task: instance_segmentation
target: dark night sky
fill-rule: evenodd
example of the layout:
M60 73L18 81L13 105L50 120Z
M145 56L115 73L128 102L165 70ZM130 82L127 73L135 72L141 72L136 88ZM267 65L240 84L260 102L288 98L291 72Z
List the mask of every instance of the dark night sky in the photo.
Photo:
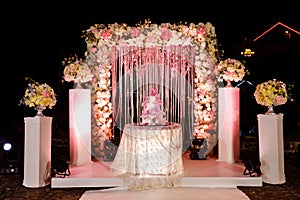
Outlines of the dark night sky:
M172 23L185 22L202 23L210 22L215 26L217 35L218 43L221 44L225 52L225 56L232 57L232 51L234 46L241 43L245 37L250 38L254 38L279 21L280 21L300 31L300 16L246 16L240 17L224 15L217 16L205 15L193 16L183 15L173 16L143 15L131 16L127 15L119 16L113 16L93 13L73 12L61 10L51 12L42 10L37 11L25 13L17 18L5 21L3 30L4 36L2 39L5 44L4 54L6 66L9 66L7 70L11 70L13 75L17 74L19 80L26 75L40 80L41 81L53 82L61 76L61 72L60 63L62 59L70 54L79 54L85 52L85 41L81 37L82 31L87 29L94 24L125 23L132 25L146 19L150 18L152 22L158 24L166 22Z
M125 23L132 25L146 19L150 18L152 22L158 24L166 22L173 23L183 22L204 23L209 22L215 26L218 40L218 43L222 45L226 55L230 56L232 46L241 42L245 37L250 38L254 38L268 28L280 21L300 31L300 16L290 15L286 16L272 15L252 15L245 13L234 14L230 9L230 14L210 15L201 14L192 16L186 15L128 15L116 16L103 14L105 7L99 7L98 12L86 12L94 5L84 3L81 8L86 11L81 13L80 9L73 10L65 7L53 9L44 5L42 9L25 9L20 11L21 5L17 10L13 10L9 16L3 16L1 20L2 34L2 70L6 69L2 74L2 91L6 98L1 97L1 116L7 116L8 121L14 117L14 112L22 115L17 119L23 123L24 113L20 113L20 107L17 105L24 92L24 77L27 76L31 77L39 82L46 82L52 86L57 90L62 85L61 81L62 75L61 60L71 54L77 54L85 52L85 43L83 38L81 38L81 31L87 29L94 24ZM6 125L4 121L1 127Z
M55 75L56 72L53 69L57 68L57 62L64 54L82 52L85 48L85 43L83 38L81 38L81 31L87 29L92 25L96 23L105 24L117 22L132 25L143 20L150 18L152 22L159 24L164 22L177 23L181 21L197 23L201 22L205 23L210 22L215 26L218 40L218 43L222 45L226 55L230 56L232 48L235 44L240 43L245 37L249 38L253 38L279 21L283 22L290 26L300 30L300 16L286 16L280 17L276 16L245 16L241 17L231 16L150 16L143 15L133 16L110 16L92 13L87 14L75 12L73 13L60 11L47 14L42 10L20 16L20 17L9 22L5 22L3 42L8 45L4 54L6 58L9 58L9 65L14 66L14 70L21 70L20 72L33 76L40 71L48 71L47 76Z

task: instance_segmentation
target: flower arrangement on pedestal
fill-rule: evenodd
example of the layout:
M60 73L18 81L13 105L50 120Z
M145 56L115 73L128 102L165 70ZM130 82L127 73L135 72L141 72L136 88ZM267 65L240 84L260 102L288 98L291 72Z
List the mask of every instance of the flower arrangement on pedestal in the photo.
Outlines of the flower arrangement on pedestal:
M42 111L47 108L52 109L52 107L56 105L57 100L56 99L56 95L52 87L45 83L41 84L30 78L26 77L25 80L29 81L29 82L25 91L25 95L23 97L20 101L20 104L23 104L29 107L33 107L38 111L37 116L43 116Z
M231 59L229 58L227 59L222 61L221 60L217 66L219 75L219 79L221 79L227 82L226 88L227 87L231 87L231 81L237 82L242 80L244 77L247 71L243 63L235 59Z
M286 85L284 82L276 80L277 79L273 79L266 82L261 83L257 85L254 94L256 101L258 104L269 107L269 111L265 114L269 114L269 112L273 112L273 106L275 106L282 105L286 103L288 99L288 93L287 95Z
M81 87L81 83L91 81L94 76L91 71L87 64L80 58L76 57L78 56L72 56L74 57L66 58L62 61L63 66L65 66L64 71L63 70L64 76L63 75L64 81L77 83L77 87Z

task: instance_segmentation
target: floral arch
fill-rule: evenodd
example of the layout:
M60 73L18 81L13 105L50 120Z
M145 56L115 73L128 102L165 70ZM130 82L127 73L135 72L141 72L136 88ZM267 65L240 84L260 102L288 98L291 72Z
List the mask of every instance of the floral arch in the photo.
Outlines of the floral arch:
M105 142L115 139L119 129L122 130L124 124L139 122L140 105L144 97L149 94L151 87L157 87L164 102L163 106L167 113L167 120L182 124L183 130L185 147L189 146L194 136L207 138L206 154L216 143L218 138L217 131L217 71L218 53L215 29L210 23L170 24L165 22L159 25L146 21L133 27L123 24L110 24L106 26L102 24L96 24L84 32L83 36L87 44L87 49L84 61L93 72L95 78L90 82L92 93L92 155L103 159L105 148Z

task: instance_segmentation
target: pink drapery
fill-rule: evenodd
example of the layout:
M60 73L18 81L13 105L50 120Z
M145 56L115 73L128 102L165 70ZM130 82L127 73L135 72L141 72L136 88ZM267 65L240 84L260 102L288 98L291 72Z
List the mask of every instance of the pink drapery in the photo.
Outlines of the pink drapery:
M120 130L124 129L125 124L136 123L140 122L141 105L144 99L150 92L153 87L158 89L163 101L162 109L167 113L167 120L170 122L176 122L181 124L183 129L183 148L188 148L192 137L193 131L194 114L193 109L193 89L194 69L193 65L195 61L195 48L189 45L185 46L178 45L176 46L157 46L141 48L134 46L123 46L116 48L112 47L110 53L110 58L112 69L112 104L114 108L113 112L113 116L115 124Z

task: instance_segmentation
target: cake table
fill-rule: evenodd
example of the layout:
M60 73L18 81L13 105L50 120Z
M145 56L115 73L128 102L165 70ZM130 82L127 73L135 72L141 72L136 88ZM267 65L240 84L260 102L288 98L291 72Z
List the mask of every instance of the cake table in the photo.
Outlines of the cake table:
M168 125L146 126L142 126L138 124L126 124L123 133L116 156L111 165L111 171L122 178L128 190L141 190L147 188L172 187L178 185L183 174L182 151L182 128L180 124L174 123L169 123Z

